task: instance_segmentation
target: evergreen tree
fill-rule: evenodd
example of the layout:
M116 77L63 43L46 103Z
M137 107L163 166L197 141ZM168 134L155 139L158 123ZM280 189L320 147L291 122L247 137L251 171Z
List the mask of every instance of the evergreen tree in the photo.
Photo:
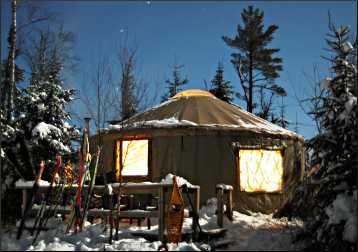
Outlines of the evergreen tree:
M334 25L330 24L330 30L329 39L326 40L333 54L332 58L328 59L332 64L332 78L326 78L321 81L321 87L324 92L315 110L311 112L315 117L321 126L320 133L308 141L309 150L312 150L311 163L311 180L315 182L308 187L305 183L301 185L286 209L287 214L292 215L290 209L294 210L296 215L300 215L303 211L307 214L304 233L299 236L298 240L304 240L307 248L321 251L332 250L354 251L357 240L357 220L356 216L357 196L357 126L357 81L356 42L353 47L348 38L349 32L349 27L341 27L337 29ZM317 96L311 99L317 100Z
M63 30L62 26L51 29L53 30L45 29L36 29L36 31L32 32L32 37L29 38L22 51L23 57L31 72L31 79L42 80L48 80L49 76L61 75L65 69L71 71L76 68L77 59L73 54L73 46L75 39L74 34L71 32Z
M171 80L169 79L165 81L168 84L167 89L168 87L168 92L162 96L162 102L167 100L168 98L172 97L179 92L183 90L180 87L188 83L190 81L186 78L182 79L181 77L180 70L183 66L184 65L177 65L175 62L174 64L172 74L173 79Z
M265 31L263 24L264 13L258 9L254 9L251 5L248 9L244 9L241 15L244 26L238 25L237 30L238 34L233 39L223 35L223 39L226 44L231 47L239 50L239 53L233 53L231 62L232 62L237 72L240 79L241 86L243 90L243 94L238 93L238 97L246 102L248 111L253 112L256 105L254 98L254 89L260 88L273 94L281 96L287 95L286 94L285 90L280 86L274 83L274 80L279 77L279 73L282 69L282 59L273 55L275 53L279 52L280 49L274 48L267 48L267 45L273 40L273 34L279 27L275 25L270 25ZM260 93L260 94L264 100L265 94ZM271 102L266 103L271 105Z
M48 160L54 157L55 153L60 152L69 152L71 149L71 141L80 135L77 129L69 124L70 116L65 110L65 106L72 100L75 92L71 89L64 89L63 84L60 78L60 72L62 68L61 55L64 52L56 46L50 46L45 41L45 37L40 35L39 42L39 46L32 48L31 55L33 60L30 65L31 73L29 84L20 90L16 98L16 109L13 113L14 117L10 124L6 118L6 114L2 111L0 116L1 124L1 153L3 169L2 180L7 182L5 189L13 183L15 179L21 177L28 180L32 180L37 172L38 164L38 160ZM23 76L19 74L17 78L19 79Z
M136 113L138 108L138 100L136 96L137 81L134 74L136 50L130 50L126 48L122 48L120 57L121 69L121 79L120 83L121 97L121 111L122 111L121 115L121 119L124 120L130 117Z
M217 67L216 74L211 82L212 83L212 87L209 91L213 94L218 98L226 102L231 102L233 99L233 95L232 86L230 85L230 81L225 81L223 77L224 70L221 62L219 62Z
M9 77L10 73L7 60L2 60L4 61L0 64L1 80L2 80L0 84L0 109L4 111L3 112L7 114L8 103L9 97ZM15 67L15 92L14 101L15 105L14 108L14 112L16 112L16 97L19 95L20 91L17 87L16 85L22 81L24 81L24 70L21 68L16 64ZM16 53L15 58L17 58L18 54L17 55Z
M326 40L334 55L331 60L333 78L327 78L322 81L322 88L326 89L322 102L322 106L317 110L312 112L321 124L322 132L310 140L310 145L313 150L313 162L320 165L320 169L314 178L321 181L315 200L318 204L318 216L308 224L307 231L312 234L314 239L311 246L326 250L333 249L354 250L357 239L356 225L357 183L357 117L357 68L356 61L350 61L354 49L349 40L349 27L343 27L337 28L330 23L330 39Z
M286 118L285 114L286 112L286 106L285 106L283 101L283 97L282 96L280 110L280 115L277 120L277 123L275 123L279 125L283 128L287 128L290 123Z
M273 96L272 92L269 99L264 99L264 95L262 93L260 96L260 106L261 110L255 114L262 118L280 126L286 129L290 122L286 119L285 114L285 106L283 102L283 98L282 96L281 104L279 107L280 109L278 114L274 113L272 105L273 97Z
M18 109L19 115L14 122L16 126L13 132L12 138L7 138L7 147L4 146L5 153L11 162L21 174L22 177L29 180L34 179L39 160L47 160L52 159L57 152L65 153L71 151L71 141L80 135L78 130L69 124L70 116L65 110L65 106L73 99L74 94L74 90L70 89L63 89L63 83L59 80L58 72L51 72L46 81L44 76L39 80L33 77L29 86L24 89L19 99Z

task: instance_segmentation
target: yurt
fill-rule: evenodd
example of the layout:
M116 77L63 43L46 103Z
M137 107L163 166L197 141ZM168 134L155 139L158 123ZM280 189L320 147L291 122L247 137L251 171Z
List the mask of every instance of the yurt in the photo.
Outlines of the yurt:
M192 183L200 186L200 197L202 205L208 199L215 196L215 186L220 183L232 185L234 189L233 196L234 209L244 212L251 211L257 211L265 213L271 213L281 208L292 195L294 189L302 177L304 169L304 160L303 137L293 132L273 124L246 111L236 105L222 101L207 91L193 89L181 92L157 106L145 111L117 124L113 124L101 133L102 154L100 160L100 172L121 172L124 180L136 182L143 181L158 182L169 173L175 174L185 178ZM97 143L98 135L91 136L92 148Z

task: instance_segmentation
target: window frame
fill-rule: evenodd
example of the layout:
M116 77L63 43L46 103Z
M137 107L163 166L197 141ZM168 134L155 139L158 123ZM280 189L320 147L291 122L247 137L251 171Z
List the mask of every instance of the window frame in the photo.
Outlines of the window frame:
M119 157L120 163L119 161L120 170L123 166L122 161L123 141L149 140L148 141L148 158L147 162L148 174L146 175L121 175L120 181L116 181L119 182L138 182L151 181L152 177L152 139L148 137L144 137L140 136L141 137L125 137L119 138L114 141L114 171L115 177L116 179L117 157L118 159L117 152L117 144L120 143L120 152Z
M282 194L284 191L284 181L285 173L284 164L285 152L285 148L281 147L263 147L251 146L253 147L247 146L240 146L237 150L235 157L236 161L237 179L238 190L240 193L257 194ZM241 185L240 170L241 169L240 164L240 150L257 150L276 151L280 151L282 159L282 167L281 186L281 190L271 191L259 191L249 192L241 189Z

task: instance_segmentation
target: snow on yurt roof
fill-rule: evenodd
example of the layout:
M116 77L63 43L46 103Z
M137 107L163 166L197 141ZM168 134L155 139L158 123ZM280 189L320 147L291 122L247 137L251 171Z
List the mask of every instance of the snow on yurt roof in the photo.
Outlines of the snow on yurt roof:
M225 102L217 98L207 91L196 89L190 89L178 93L159 105L141 113L139 113L120 123L111 125L110 124L109 129L158 128L203 128L210 129L251 131L259 133L263 133L283 135L302 138L296 133L280 127L246 111L237 105Z

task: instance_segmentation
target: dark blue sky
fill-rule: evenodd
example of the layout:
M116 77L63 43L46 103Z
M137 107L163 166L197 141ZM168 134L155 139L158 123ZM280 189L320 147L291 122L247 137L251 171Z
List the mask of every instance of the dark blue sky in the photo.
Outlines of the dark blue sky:
M163 93L166 79L171 75L171 66L176 58L177 62L185 65L181 72L191 80L187 88L204 88L203 79L210 81L215 73L218 60L222 60L224 67L224 77L232 83L237 91L241 91L239 85L239 80L230 61L230 55L234 50L225 45L221 38L224 34L232 38L236 33L237 24L241 22L240 12L250 3L264 11L265 15L265 27L270 24L275 24L279 27L270 46L282 49L277 55L282 57L284 70L277 82L286 88L288 95L283 101L287 106L287 118L294 123L297 113L299 124L299 133L308 138L314 135L314 124L300 109L294 95L294 90L302 98L309 93L309 83L303 72L312 75L313 65L317 65L322 77L326 75L329 64L320 57L327 54L325 41L325 37L328 30L328 11L331 12L334 22L338 25L349 25L356 36L356 1L350 1L320 1L310 2L272 1L246 2L242 1L214 2L197 1L193 2L185 1L166 2L148 1L125 2L121 1L79 1L75 2L67 1L41 1L42 6L60 12L64 20L65 29L74 32L77 37L75 52L81 61L79 70L68 78L68 85L75 85L83 80L83 75L93 71L96 59L100 54L115 60L113 53L118 51L118 46L125 36L139 47L138 57L139 73L148 84L161 83ZM1 21L3 34L8 31L9 19L9 0L2 0L3 4ZM2 50L6 46L5 39L2 39ZM242 102L236 100L235 102L246 108ZM114 77L118 79L119 73L114 72ZM294 129L295 125L291 125L289 129ZM159 93L157 103L162 94Z

